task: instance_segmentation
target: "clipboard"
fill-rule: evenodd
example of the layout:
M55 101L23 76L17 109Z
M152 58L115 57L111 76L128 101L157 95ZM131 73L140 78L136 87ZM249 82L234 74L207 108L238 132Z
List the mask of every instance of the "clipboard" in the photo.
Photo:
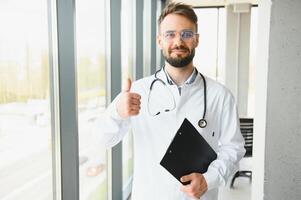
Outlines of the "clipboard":
M189 182L184 183L180 181L180 178L185 175L187 175L194 172L202 174L206 172L211 162L217 158L217 154L192 124L185 118L182 124L176 133L160 163L160 164L181 183L186 186Z

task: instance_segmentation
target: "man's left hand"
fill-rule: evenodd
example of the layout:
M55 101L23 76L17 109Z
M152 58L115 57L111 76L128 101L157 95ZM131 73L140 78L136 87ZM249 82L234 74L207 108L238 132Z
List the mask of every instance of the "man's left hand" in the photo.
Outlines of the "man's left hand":
M185 193L190 197L198 199L206 192L208 188L207 183L203 175L199 173L192 173L188 175L186 175L181 177L181 181L184 182L191 182L187 185L182 185L181 187L181 191Z

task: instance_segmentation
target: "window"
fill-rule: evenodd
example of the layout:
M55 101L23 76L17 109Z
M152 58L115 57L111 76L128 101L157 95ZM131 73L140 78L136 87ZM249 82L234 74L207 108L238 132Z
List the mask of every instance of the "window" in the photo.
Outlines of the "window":
M225 8L201 8L199 9L194 9L198 17L198 25L199 41L199 45L196 49L194 64L200 72L211 78L220 82L224 84L224 63L225 53L224 49L225 45Z
M108 198L108 186L107 181L108 177L107 170L107 153L105 148L101 144L100 137L92 131L93 127L93 123L97 117L105 110L107 93L106 88L106 53L106 36L105 32L106 28L106 5L107 1L89 0L76 0L76 20L77 64L78 108L79 134L79 154L80 200L88 200L97 199L102 200Z
M46 0L29 0L25 1L12 0L8 1L0 1L0 107L0 172L1 176L0 181L0 199L15 199L30 200L34 199L45 200L49 200L53 199L52 177L52 155L50 113L49 80L49 68L47 2Z
M122 0L121 4L122 8L121 15L121 28L122 32L121 37L122 72L122 82L125 82L129 77L133 82L134 60L133 62L134 56L133 43L134 39L133 35L134 29L134 1L130 1ZM123 186L123 199L127 199L131 191L131 187L133 170L133 136L131 130L123 137L122 146L122 168L123 180L122 178Z

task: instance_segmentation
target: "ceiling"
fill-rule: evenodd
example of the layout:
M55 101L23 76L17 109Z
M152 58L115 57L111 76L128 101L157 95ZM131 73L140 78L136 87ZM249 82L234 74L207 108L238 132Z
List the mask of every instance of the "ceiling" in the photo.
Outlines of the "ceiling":
M195 7L204 7L219 6L223 6L231 4L249 3L253 4L258 5L258 0L169 0L175 2L180 2L185 3L191 5Z

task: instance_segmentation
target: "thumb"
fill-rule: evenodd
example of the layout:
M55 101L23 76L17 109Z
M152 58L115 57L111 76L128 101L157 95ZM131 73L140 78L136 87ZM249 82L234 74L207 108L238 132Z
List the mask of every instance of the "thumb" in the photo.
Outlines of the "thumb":
M128 78L123 85L123 92L129 92L130 91L132 82L130 78Z
M191 180L192 180L192 174L190 174L188 175L182 176L180 180L182 181L180 182L187 182Z

